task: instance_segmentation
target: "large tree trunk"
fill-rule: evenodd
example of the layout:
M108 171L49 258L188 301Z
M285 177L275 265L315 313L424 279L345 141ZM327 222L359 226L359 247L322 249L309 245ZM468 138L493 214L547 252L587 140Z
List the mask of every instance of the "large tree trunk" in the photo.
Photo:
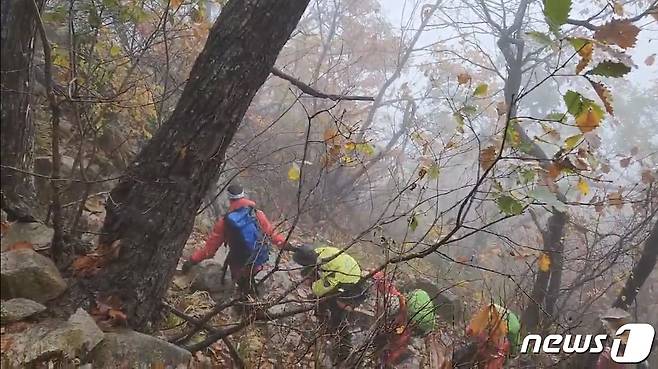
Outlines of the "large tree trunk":
M636 298L639 291L646 280L655 268L658 255L658 222L656 222L653 227L649 236L646 240L640 259L634 266L626 283L613 305L613 307L620 308L626 310L632 305Z
M1 0L1 69L0 74L2 98L0 105L1 117L0 154L2 166L1 177L2 192L1 205L11 218L23 221L30 221L34 220L31 214L34 197L34 182L32 176L26 173L31 171L33 166L34 127L32 119L32 109L30 105L32 89L31 76L31 67L33 55L33 43L35 31L35 24L31 9L31 2L23 0ZM42 7L43 0L36 0L37 6Z
M106 206L107 211L101 244L108 245L118 240L118 255L92 278L83 282L90 295L119 297L132 327L144 330L155 315L171 279L185 243L192 229L196 213L209 187L217 181L225 153L254 95L267 78L278 54L297 24L309 0L232 0L224 8L211 30L206 45L194 64L187 84L173 113L133 161L118 185L111 193Z

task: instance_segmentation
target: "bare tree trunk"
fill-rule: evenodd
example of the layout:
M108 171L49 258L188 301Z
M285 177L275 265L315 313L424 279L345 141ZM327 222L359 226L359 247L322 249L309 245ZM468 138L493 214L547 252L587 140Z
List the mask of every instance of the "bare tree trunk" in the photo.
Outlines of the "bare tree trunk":
M543 236L544 241L543 250L550 257L551 266L548 272L538 270L528 305L522 315L523 328L528 332L535 331L541 321L542 313L552 314L561 284L563 261L563 238L568 215L554 208ZM508 119L514 118L517 114L517 101L523 79L524 51L524 41L521 37L523 24L529 4L529 0L522 0L515 14L514 21L509 27L505 28L493 21L483 1L484 14L491 26L500 33L497 44L506 61L507 73L504 89L505 101L507 106L511 107ZM511 127L518 132L522 141L530 147L531 154L541 160L542 165L548 165L548 156L527 134L523 128L517 123L513 123ZM556 193L558 199L565 201L565 196L561 193Z
M658 222L656 222L653 227L649 236L646 240L640 259L634 266L626 283L613 305L613 307L620 308L626 310L630 307L635 300L642 286L652 272L654 271L658 255Z
M86 287L87 301L94 295L119 297L132 327L145 330L153 319L171 279L185 243L192 229L196 213L210 186L217 181L225 153L254 95L267 78L281 49L297 24L309 0L232 0L224 8L211 30L204 49L197 59L190 74L189 80L173 113L130 165L125 175L111 193L106 206L107 211L101 244L106 245L118 241L119 249L115 258L91 279L81 281L81 287Z
M543 237L544 241L544 251L548 254L551 261L551 265L549 271L545 271L538 270L529 303L522 315L522 319L526 331L531 332L535 331L539 324L543 315L541 310L543 305L547 314L552 314L555 303L561 282L563 245L562 239L567 218L566 213L555 211L548 220L548 228L544 233Z
M1 199L1 206L7 213L10 218L21 221L34 221L33 210L35 191L33 178L28 172L32 172L35 129L32 119L31 96L32 90L31 71L35 25L31 9L31 2L22 0L1 0L1 69L0 73L2 93L0 106L1 116L0 154L2 166L1 177L2 192ZM36 2L40 8L43 4L43 0Z

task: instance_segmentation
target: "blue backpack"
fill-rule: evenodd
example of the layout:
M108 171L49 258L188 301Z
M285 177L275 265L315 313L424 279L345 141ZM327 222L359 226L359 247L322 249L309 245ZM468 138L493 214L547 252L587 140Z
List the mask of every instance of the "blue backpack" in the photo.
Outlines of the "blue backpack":
M270 243L261 230L260 225L256 216L256 210L252 207L243 207L227 213L224 220L227 227L227 238L233 260L240 263L251 264L258 266L265 264L269 259Z

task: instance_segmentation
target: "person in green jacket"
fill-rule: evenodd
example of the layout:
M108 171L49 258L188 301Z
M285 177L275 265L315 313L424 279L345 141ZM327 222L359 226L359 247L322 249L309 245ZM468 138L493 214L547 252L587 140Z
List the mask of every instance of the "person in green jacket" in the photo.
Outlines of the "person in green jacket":
M349 331L347 322L349 313L366 299L367 286L361 275L361 268L356 260L348 254L335 247L325 246L302 245L294 253L293 260L303 266L302 275L311 286L312 293L319 299L317 311L318 318L325 323L328 331L336 336L336 343L334 347L334 359L337 364L346 359L351 349L351 335Z

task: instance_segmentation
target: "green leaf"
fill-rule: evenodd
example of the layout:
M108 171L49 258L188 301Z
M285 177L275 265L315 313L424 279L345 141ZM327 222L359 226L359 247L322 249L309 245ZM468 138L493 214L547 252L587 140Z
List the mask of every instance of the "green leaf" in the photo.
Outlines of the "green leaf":
M473 93L474 96L476 96L480 97L486 95L488 90L488 85L485 83L480 83L475 89Z
M432 179L436 179L439 177L440 171L440 170L437 164L435 163L434 163L428 168L427 173L429 178Z
M523 184L527 184L533 182L535 178L536 173L534 170L530 169L522 169L519 174L521 179L521 183Z
M502 212L508 215L517 215L523 212L524 207L522 203L514 198L508 195L502 195L496 199L496 203Z
M557 198L556 194L549 190L547 186L537 186L536 188L528 193L528 197L552 207L559 211L567 211L567 206Z
M564 123L566 120L566 113L553 112L553 113L548 114L545 119L551 121L559 122Z
M569 113L575 116L579 115L583 109L583 97L577 92L570 90L565 93L563 98L566 105Z
M607 60L600 63L585 74L592 75L598 75L600 76L617 78L622 77L630 72L631 68L622 63Z
M565 139L565 149L570 150L571 150L577 146L581 140L582 140L583 136L582 134L578 134L569 137Z
M559 29L560 26L566 23L571 9L572 1L570 0L544 0L544 13L548 22L550 27L555 30Z
M534 41L540 44L545 45L549 45L553 44L553 41L548 34L542 32L536 31L532 31L530 32L526 32L526 36L527 35Z
M358 151L370 156L374 155L375 151L374 146L368 143L358 143L360 144L356 144L355 149Z
M461 110L462 112L468 116L472 116L476 114L477 112L477 107L476 107L472 105L465 105Z
M414 232L415 232L419 224L416 215L413 215L409 220L409 227L413 233Z
M591 42L590 40L583 38L568 38L569 43L571 44L575 51L579 51L584 48L587 44Z

